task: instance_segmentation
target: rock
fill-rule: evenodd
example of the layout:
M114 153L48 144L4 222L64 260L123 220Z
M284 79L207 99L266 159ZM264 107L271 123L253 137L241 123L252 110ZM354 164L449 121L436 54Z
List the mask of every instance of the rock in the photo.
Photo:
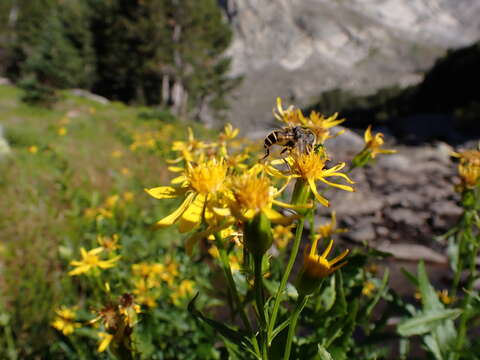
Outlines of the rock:
M0 85L11 85L11 83L9 79L8 78L0 77Z
M90 92L83 89L71 89L70 92L74 95L80 97L86 98L88 99L104 105L108 104L110 102L107 98L91 93Z
M4 136L3 128L0 124L0 160L4 159L5 158L11 154L11 149L7 141Z
M273 1L251 0L222 0L234 32L234 39L228 53L232 58L232 75L244 75L244 81L236 93L232 108L233 112L232 121L238 126L253 128L272 119L271 111L277 96L281 96L287 104L292 102L300 106L309 105L321 92L336 88L349 89L361 94L371 93L378 88L395 84L407 86L421 81L420 71L429 67L448 49L468 45L478 39L478 19L480 15L480 2L468 1L450 2L443 0L423 0L413 1L393 0L376 2L374 6L363 0L338 1L320 0L281 0Z
M381 251L390 253L397 259L416 262L422 260L428 262L432 262L442 264L448 264L448 258L444 255L437 252L425 246L417 244L407 243L393 244L395 243L384 242L375 248Z
M342 236L346 238L358 243L369 243L376 239L376 234L375 229L369 219L363 219L363 221L358 224L356 224L356 228L352 229L348 229L350 230Z

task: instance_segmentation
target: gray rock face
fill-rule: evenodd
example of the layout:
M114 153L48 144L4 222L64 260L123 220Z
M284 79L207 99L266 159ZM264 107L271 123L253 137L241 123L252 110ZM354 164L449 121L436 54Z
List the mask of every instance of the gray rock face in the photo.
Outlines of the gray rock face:
M253 128L272 120L271 110L278 95L301 106L309 103L323 91L334 88L352 89L362 94L371 92L379 87L396 84L411 84L420 81L419 71L427 70L438 56L443 55L446 49L464 46L478 39L480 32L480 2L475 0L307 0L229 0L224 2L235 31L234 40L229 52L233 59L233 74L246 76L232 103L233 109L232 121L243 128Z

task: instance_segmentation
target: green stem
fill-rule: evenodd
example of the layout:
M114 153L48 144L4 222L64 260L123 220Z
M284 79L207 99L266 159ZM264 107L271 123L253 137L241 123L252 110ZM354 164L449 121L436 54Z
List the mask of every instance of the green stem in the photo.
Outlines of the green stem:
M304 218L301 218L297 225L294 243L292 249L289 260L279 286L275 295L275 300L273 309L268 328L268 341L270 346L271 340L271 336L275 325L281 299L281 296L285 288L290 274L297 256L299 247L301 240L305 221Z
M254 290L259 321L260 329L260 334L262 350L262 360L268 360L268 340L266 332L266 325L265 306L263 290L263 286L262 265L263 256L259 257L255 257L254 262Z
M308 301L308 297L304 295L300 295L297 300L297 304L295 309L291 316L289 328L285 350L283 360L289 360L291 351L291 348L294 336L299 315Z
M226 279L237 309L240 314L241 319L249 333L252 333L252 328L250 322L243 306L242 305L233 277L230 264L227 253L223 245L223 242L219 234L215 234L215 243L219 251L220 258Z
M470 254L469 263L469 271L470 271L466 294L462 307L463 311L461 316L456 346L456 359L462 352L462 348L464 344L467 334L467 325L469 314L468 310L471 304L473 287L476 276L476 259L478 251L478 245L475 241L474 243L472 243L473 248Z

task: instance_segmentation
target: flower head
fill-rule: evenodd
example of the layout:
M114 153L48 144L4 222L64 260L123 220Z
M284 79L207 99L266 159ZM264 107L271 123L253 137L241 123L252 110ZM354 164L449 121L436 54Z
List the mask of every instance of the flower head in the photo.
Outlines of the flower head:
M63 306L55 310L56 316L54 320L51 324L54 328L60 331L65 335L68 335L74 332L75 329L81 327L81 323L75 322L76 313L74 309Z
M355 183L346 175L339 172L345 165L345 163L341 163L331 168L327 169L325 167L327 158L324 152L312 152L308 153L302 153L294 152L287 160L291 170L291 176L294 177L301 178L307 182L316 199L323 205L328 207L329 203L327 199L320 195L317 190L316 181L320 181L330 186L344 190L353 192L354 190L351 186L333 183L325 179L328 177L335 176L341 177L351 184Z
M34 145L28 147L28 151L32 154L36 154L38 151L38 147Z
M186 195L182 204L172 213L156 223L156 227L165 227L173 224L180 220L180 232L190 231L201 222L204 217L207 203L215 197L218 193L222 191L227 174L227 167L224 161L220 160L212 159L205 162L195 165L188 163L182 175L172 180L172 183L182 185L179 187L163 186L144 190L151 196L158 199L175 198L179 196Z
M305 250L303 267L297 280L296 286L299 293L306 295L313 293L319 285L323 279L342 267L347 264L347 262L339 263L349 253L348 249L330 261L327 258L333 246L333 240L331 240L324 252L320 255L316 254L316 251L319 238L316 238L313 243L309 252L307 254L307 249Z
M320 255L316 254L318 239L316 239L311 247L309 254L305 254L304 261L304 269L307 274L312 277L317 278L322 278L326 277L338 269L344 266L348 262L345 262L338 264L349 252L348 249L338 256L331 260L327 260L327 256L328 256L332 248L333 244L333 240L330 241L327 247L324 252Z
M365 147L365 151L368 151L373 160L377 154L392 154L398 152L395 150L391 150L381 149L382 145L384 144L383 135L382 133L378 133L373 135L371 130L371 126L370 124L364 134Z
M336 212L332 211L331 217L331 221L329 223L322 225L317 228L317 230L321 238L331 238L333 234L337 233L341 233L347 231L347 229L337 228L336 216Z
M70 264L76 268L67 273L71 276L79 275L83 273L87 273L93 270L98 269L105 269L110 268L116 266L116 262L120 259L120 255L115 257L107 260L100 260L99 254L103 252L103 247L99 247L88 251L88 252L82 247L80 250L82 259L78 261L71 261Z
M180 284L175 290L175 291L170 294L172 301L175 305L179 305L180 304L180 300L185 298L191 294L192 294L194 290L195 282L191 280L182 280Z
M461 179L461 189L471 189L475 188L478 184L480 179L480 163L476 164L475 162L468 162L464 163L459 163L458 169L459 175Z

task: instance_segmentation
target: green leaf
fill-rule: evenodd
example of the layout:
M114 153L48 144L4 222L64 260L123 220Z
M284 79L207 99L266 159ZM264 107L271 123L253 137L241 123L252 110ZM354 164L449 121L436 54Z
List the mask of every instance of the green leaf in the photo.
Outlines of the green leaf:
M330 354L323 346L319 345L318 346L318 350L319 360L333 360L332 356Z
M367 307L365 312L367 317L370 315L373 310L373 309L380 299L386 292L388 283L389 276L389 272L388 267L385 271L382 281L382 283L375 296Z
M437 310L433 310L426 313L420 313L414 317L401 322L397 328L398 333L402 336L406 336L419 335L427 333L431 331L436 327L440 325L442 321L447 320L452 320L459 316L463 311L460 309L439 309Z
M244 342L247 334L240 330L235 330L221 323L206 317L199 311L195 307L195 302L199 295L199 293L197 293L192 300L188 303L188 310L191 315L198 319L202 320L213 328L226 338L235 344L239 344Z
M424 312L428 312L431 310L444 309L443 303L441 303L435 290L429 281L423 260L418 265L418 284L421 295Z
M418 287L419 285L418 279L411 273L404 268L403 267L400 269L402 273L414 286Z

